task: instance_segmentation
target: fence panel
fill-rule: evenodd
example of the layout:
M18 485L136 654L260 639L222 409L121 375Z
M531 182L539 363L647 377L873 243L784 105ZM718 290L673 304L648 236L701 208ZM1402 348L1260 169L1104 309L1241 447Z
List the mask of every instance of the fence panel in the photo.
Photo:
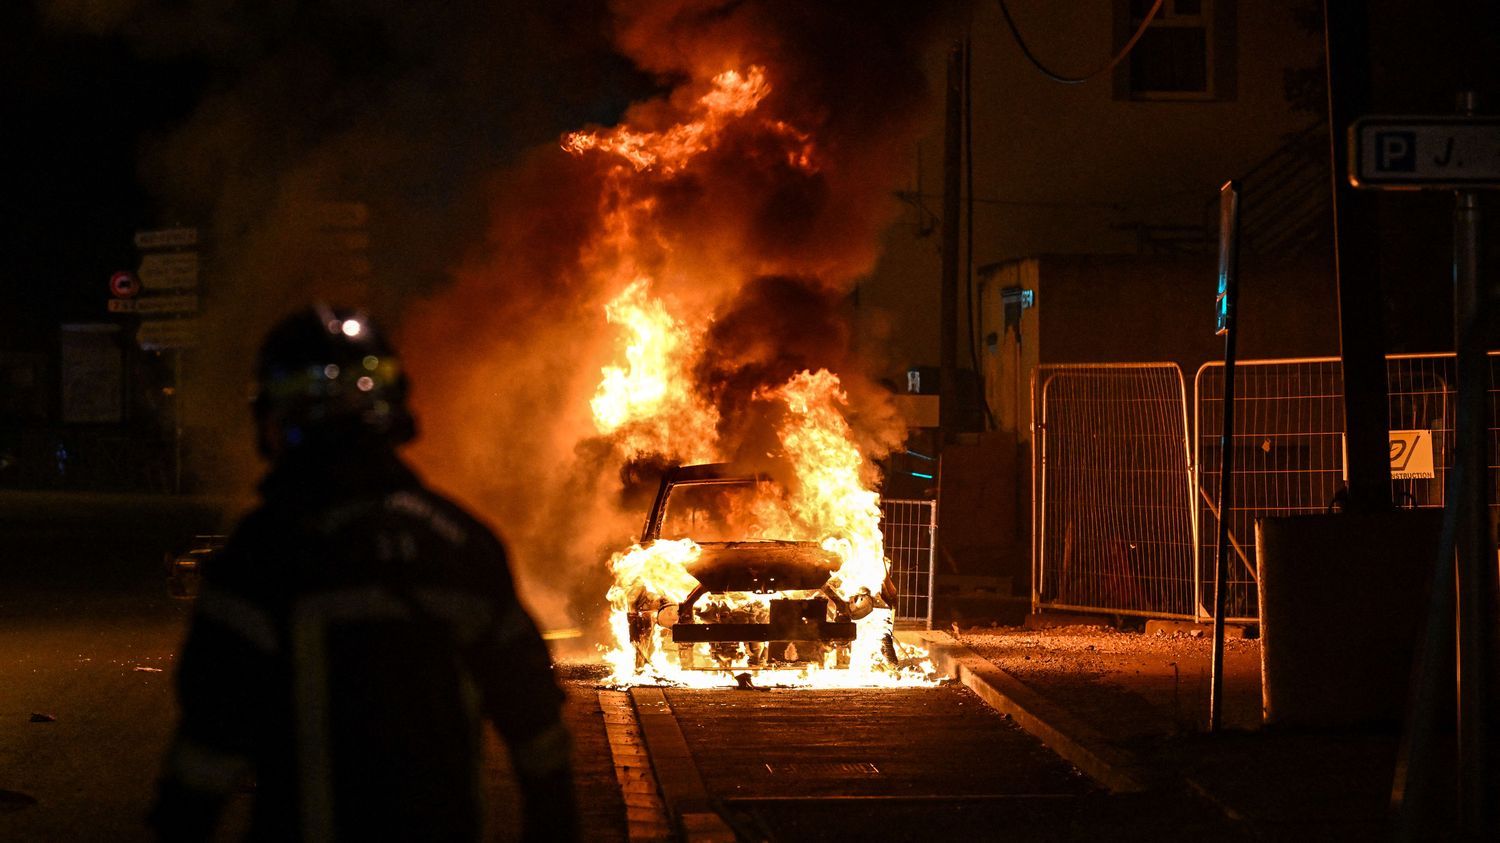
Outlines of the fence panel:
M885 557L892 561L891 575L897 589L896 621L904 625L920 625L927 629L932 629L932 600L935 579L936 503L930 500L881 500Z
M1228 568L1226 617L1254 618L1258 611L1255 573L1254 520L1262 516L1318 513L1326 511L1342 484L1342 432L1344 428L1342 370L1337 357L1279 361L1242 361L1236 365L1236 415L1232 441L1235 463L1228 520L1232 557ZM1201 587L1197 599L1199 618L1211 616L1213 573L1219 524L1217 506L1223 453L1220 439L1223 420L1223 365L1211 362L1200 369L1195 379L1197 496L1200 529L1197 566Z
M1033 379L1033 417L1036 425L1033 470L1035 504L1033 606L1161 617L1194 616L1194 520L1185 387L1180 369L1171 363L1038 366Z
M1226 617L1251 622L1258 618L1254 521L1261 517L1325 512L1332 508L1344 484L1342 367L1338 358L1306 358L1302 359L1241 361L1237 364L1235 428L1232 439L1236 463L1229 520L1232 549ZM1432 355L1392 355L1387 358L1389 427L1429 438L1433 460L1431 476L1392 477L1393 500L1400 506L1441 507L1453 450L1456 368L1453 354ZM1200 580L1199 618L1209 617L1217 528L1217 497L1222 456L1223 364L1211 362L1200 369L1195 380L1195 464L1199 533L1196 565ZM1500 437L1494 423L1497 405L1495 353L1490 356L1489 410L1490 414L1489 456L1492 516L1496 506L1496 458Z

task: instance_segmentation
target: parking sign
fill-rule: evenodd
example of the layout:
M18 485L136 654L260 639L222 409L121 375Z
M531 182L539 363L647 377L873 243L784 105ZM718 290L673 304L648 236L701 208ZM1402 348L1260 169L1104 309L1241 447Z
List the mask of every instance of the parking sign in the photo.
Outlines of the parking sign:
M1372 117L1357 119L1349 128L1349 180L1357 188L1396 190L1500 189L1500 118L1459 116L1412 116Z

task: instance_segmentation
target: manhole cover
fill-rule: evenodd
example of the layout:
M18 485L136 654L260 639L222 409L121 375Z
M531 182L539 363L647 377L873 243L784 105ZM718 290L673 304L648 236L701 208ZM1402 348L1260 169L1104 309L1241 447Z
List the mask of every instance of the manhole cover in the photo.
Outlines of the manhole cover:
M867 762L815 762L811 763L764 764L766 768L772 775L789 775L809 777L816 776L843 776L864 777L879 776L881 772L875 764Z

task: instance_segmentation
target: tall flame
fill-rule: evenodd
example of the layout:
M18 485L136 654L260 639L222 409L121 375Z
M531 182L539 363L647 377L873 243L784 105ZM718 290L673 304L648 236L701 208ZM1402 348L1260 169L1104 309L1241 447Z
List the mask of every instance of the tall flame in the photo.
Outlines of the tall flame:
M576 127L473 186L490 204L484 241L468 242L450 284L405 314L401 330L426 435L411 453L421 468L505 529L527 602L549 625L590 624L606 590L616 606L681 596L693 550L660 542L629 550L649 475L663 465L729 461L777 476L780 491L737 504L733 524L752 540L787 539L837 577L840 590L880 595L881 570L873 461L901 441L900 416L855 361L846 294L876 267L883 232L902 210L895 197L931 92L922 70L944 4L802 3L793 15L775 3L608 2L609 32L617 53L641 72L623 81L630 88L655 79L667 86L606 124ZM592 65L568 61L581 70L581 100L560 99L536 115L602 106ZM763 608L749 600L728 612L759 613Z
M797 489L787 502L789 515L843 562L835 577L851 593L861 588L879 594L886 578L878 494L867 486L868 464L851 439L851 430L839 408L848 401L836 376L825 370L798 373L783 386L763 393L785 402L788 412L778 437L796 473Z
M730 69L713 77L711 89L698 98L695 117L658 132L636 130L624 125L607 132L574 131L564 138L563 149L576 154L596 150L618 156L630 164L636 172L656 168L669 175L684 167L693 157L711 148L719 133L729 121L753 111L770 91L763 67L753 66L743 73Z
M695 373L704 354L711 319L674 316L678 302L655 289L664 278L683 291L724 285L724 277L745 279L758 270L753 266L714 267L715 285L699 284L704 269L677 256L659 204L661 184L690 179L694 161L734 132L749 132L786 167L805 174L817 173L820 155L810 134L787 122L756 114L772 90L762 66L717 73L676 123L649 129L629 124L568 134L561 144L571 155L603 155L610 164L601 183L600 233L585 257L593 273L617 292L604 306L605 321L619 330L619 358L601 368L600 381L590 404L597 432L611 440L625 460L654 455L683 464L730 461L734 456L720 439L721 414L701 391ZM846 415L848 399L836 374L824 369L799 371L783 382L763 383L750 397L755 410L778 417L776 453L763 455L791 467L787 488L761 493L736 517L741 537L813 543L838 561L829 585L844 599L877 606L858 620L858 635L849 653L821 649L822 663L804 657L805 669L796 681L830 685L896 684L927 681L922 670L895 670L883 650L892 628L875 469L858 447ZM658 612L672 613L698 583L687 570L703 550L692 539L655 540L615 554L608 564L615 583L608 591L614 647L606 654L617 682L668 680L691 685L718 684L724 679L712 671L683 669L677 648L666 641ZM712 594L710 611L763 619L770 608L768 595Z
M663 301L649 297L649 280L643 277L632 282L604 308L608 323L622 326L628 334L625 349L626 364L606 366L591 405L597 429L603 435L617 435L628 458L644 454L678 454L689 463L712 460L718 414L693 391L683 387L691 375L687 368L695 357L702 338L669 314Z

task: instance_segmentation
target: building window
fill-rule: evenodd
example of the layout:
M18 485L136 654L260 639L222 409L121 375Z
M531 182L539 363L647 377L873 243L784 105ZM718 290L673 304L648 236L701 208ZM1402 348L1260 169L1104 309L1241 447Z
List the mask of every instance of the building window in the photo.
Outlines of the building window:
M1116 71L1116 94L1119 99L1146 100L1215 100L1232 99L1234 95L1234 0L1163 0L1160 10L1127 58ZM1154 0L1116 0L1116 46L1123 45L1147 17Z

